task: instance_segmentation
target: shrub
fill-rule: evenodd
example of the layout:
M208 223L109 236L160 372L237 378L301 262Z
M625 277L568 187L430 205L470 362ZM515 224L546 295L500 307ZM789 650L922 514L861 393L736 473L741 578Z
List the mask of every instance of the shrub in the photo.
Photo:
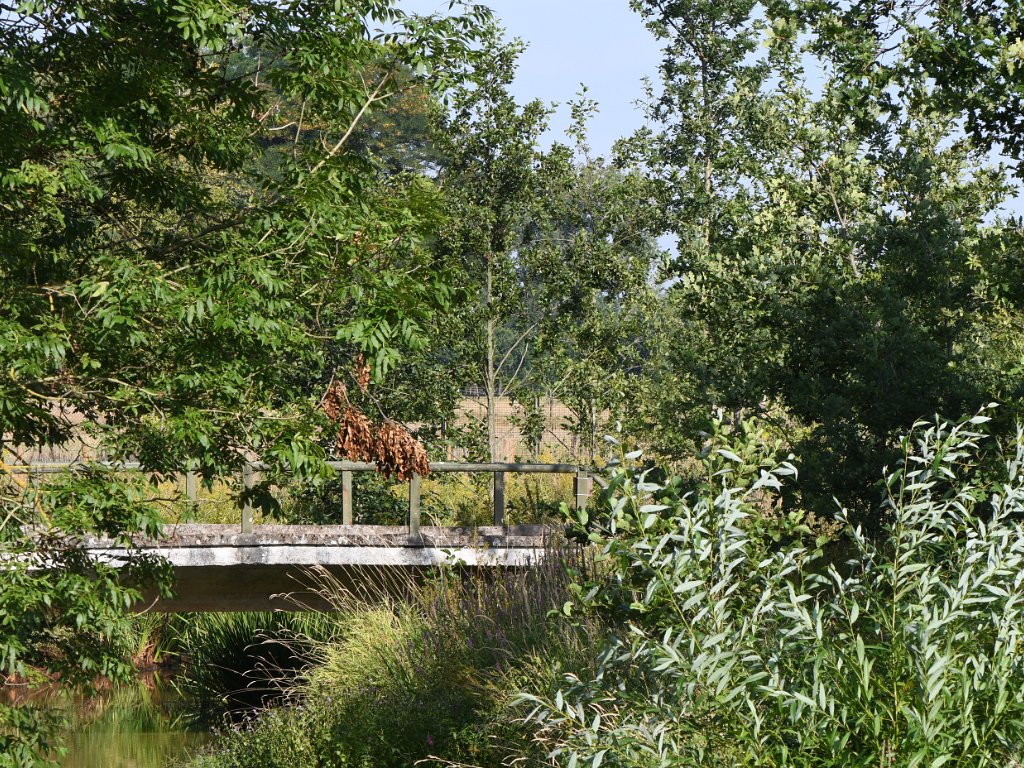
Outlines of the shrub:
M840 512L837 519L847 527L852 560L836 568L801 533L776 540L763 534L763 512L795 469L785 460L770 466L743 460L752 447L720 428L702 457L706 480L688 493L677 477L654 483L649 472L616 467L600 500L601 519L580 521L610 567L612 576L578 588L579 605L614 615L620 627L602 651L593 677L568 676L554 697L535 692L523 696L538 739L560 763L626 766L1005 766L1018 764L1024 742L1024 672L1020 645L1024 613L1024 436L1019 430L998 466L982 466L978 459L994 440L984 432L984 413L961 423L918 423L902 442L903 460L884 476L886 522L880 539L869 539Z

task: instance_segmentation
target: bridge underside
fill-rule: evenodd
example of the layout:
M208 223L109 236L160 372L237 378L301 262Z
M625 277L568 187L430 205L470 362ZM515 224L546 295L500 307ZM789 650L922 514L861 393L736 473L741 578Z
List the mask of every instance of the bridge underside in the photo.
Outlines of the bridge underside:
M149 598L138 608L169 612L199 611L328 610L338 607L329 595L346 591L367 598L384 593L398 594L435 567L448 565L487 570L528 567L540 561L555 531L543 526L519 526L467 528L421 528L419 536L410 535L405 527L256 525L252 533L240 533L236 525L186 525L170 527L162 540L137 542L141 549L165 557L175 569L177 598L170 600ZM95 538L84 543L93 557L116 562L126 554L110 541Z

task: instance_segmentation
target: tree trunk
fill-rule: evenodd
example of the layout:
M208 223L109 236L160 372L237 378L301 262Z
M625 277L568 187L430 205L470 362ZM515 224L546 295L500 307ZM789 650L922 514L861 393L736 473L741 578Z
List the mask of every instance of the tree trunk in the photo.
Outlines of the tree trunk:
M485 291L486 327L485 389L487 404L487 431L489 462L497 461L496 409L497 393L497 374L495 360L495 323L492 310L493 288L492 255L488 255L486 265Z

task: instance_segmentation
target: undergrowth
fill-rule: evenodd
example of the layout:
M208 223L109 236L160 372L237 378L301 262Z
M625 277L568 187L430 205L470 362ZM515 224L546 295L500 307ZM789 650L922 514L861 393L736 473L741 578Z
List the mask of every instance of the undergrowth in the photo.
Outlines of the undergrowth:
M333 613L296 612L194 613L183 620L177 641L179 653L184 663L184 670L174 681L190 721L209 725L243 721L255 711L279 703L287 698L288 692L312 665L318 644L327 643L341 634L344 617Z

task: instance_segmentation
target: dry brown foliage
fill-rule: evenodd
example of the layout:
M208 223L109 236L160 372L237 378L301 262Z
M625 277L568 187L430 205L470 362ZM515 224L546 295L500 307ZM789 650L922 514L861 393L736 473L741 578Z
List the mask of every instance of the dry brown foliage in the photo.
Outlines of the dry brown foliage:
M388 420L379 426L374 442L375 454L374 459L379 470L387 477L394 475L403 480L408 480L414 473L423 476L430 475L429 459L424 448L404 427L395 422Z
M370 382L371 374L371 370L369 365L366 361L364 356L360 353L356 358L354 362L354 370L353 374L357 384L361 391L365 393L368 389Z
M336 439L336 447L340 455L346 458L357 461L370 461L374 460L375 453L373 449L374 443L372 424L366 416L353 406L348 405L345 409L341 418L337 420L339 424L339 429Z
M395 476L401 480L409 480L414 473L423 476L429 475L429 459L424 448L402 425L388 419L375 426L366 415L349 403L345 386L339 382L333 382L325 393L321 406L327 415L339 425L335 442L338 453L346 459L358 461L374 461L379 471L389 478ZM363 384L359 379L360 368L357 360L357 380L362 388ZM369 368L365 367L367 386L369 382Z
M348 404L347 391L345 385L339 382L333 381L328 388L321 402L321 407L332 421L338 422Z

